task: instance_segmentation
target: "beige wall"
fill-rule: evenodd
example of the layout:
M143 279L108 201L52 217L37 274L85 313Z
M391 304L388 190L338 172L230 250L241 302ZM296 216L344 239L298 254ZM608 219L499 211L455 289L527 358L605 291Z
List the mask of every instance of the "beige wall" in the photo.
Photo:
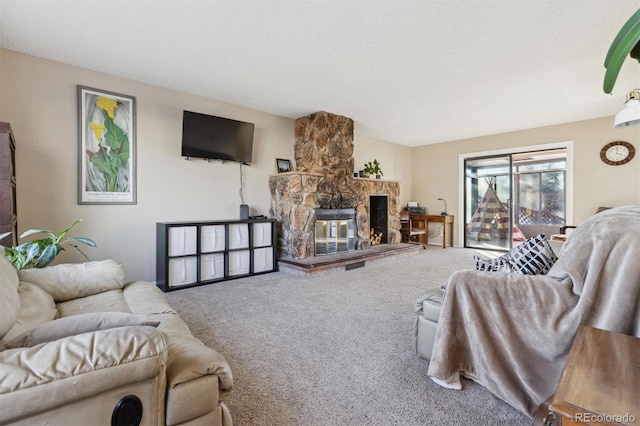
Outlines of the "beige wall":
M0 120L11 123L17 142L17 168L19 233L31 228L61 229L77 218L85 218L72 235L90 237L98 242L98 249L86 249L92 259L114 258L122 262L127 270L127 279L155 279L155 223L159 221L234 219L238 217L240 168L237 163L206 162L202 160L185 161L180 155L182 110L186 109L255 123L253 165L243 168L245 178L244 199L251 207L251 214L269 214L268 176L275 171L275 158L293 158L293 120L220 102L0 49ZM427 208L429 213L438 213L444 208L438 197L446 198L449 212L458 215L458 155L468 153L566 141L574 141L574 224L583 221L600 205L640 204L640 157L623 166L607 166L598 159L601 147L612 140L628 140L640 151L640 128L611 129L612 117L412 148L354 134L354 159L357 171L364 162L378 159L385 174L383 178L401 181L401 206L414 199ZM137 171L138 205L77 205L77 153L76 84L127 94L137 98ZM59 261L80 261L81 257L74 253L64 253Z
M364 169L364 163L377 159L380 163L380 167L383 173L382 179L395 180L400 182L400 206L405 206L410 199L412 192L412 148L405 146L386 142L356 134L354 137L354 158L355 172Z
M155 224L160 221L237 219L239 215L240 195L240 169L238 163L207 162L202 160L185 161L180 155L182 115L184 109L256 123L252 166L243 168L245 178L244 201L250 206L252 215L269 213L268 175L275 173L275 158L293 158L294 120L100 73L0 49L0 120L11 124L17 143L17 177L19 232L34 228L60 230L78 218L86 219L70 235L91 237L99 244L97 249L87 248L86 253L93 259L113 258L122 262L127 272L127 279L155 280ZM82 85L134 96L137 101L137 205L77 205L77 112L76 85ZM381 161L387 179L402 180L401 195L411 193L410 149L397 149L397 145L355 135L356 163L375 157ZM82 261L81 257L74 252L62 254L58 261Z
M615 206L627 204L640 204L640 153L630 162L621 166L610 166L603 163L599 156L601 148L609 142L616 140L625 140L631 142L640 152L640 128L612 129L613 117L603 118L476 138L431 145L415 148L413 152L413 197L428 208L428 213L438 214L444 205L436 199L441 196L447 200L449 214L456 214L456 222L460 217L460 207L458 201L461 174L458 168L458 157L462 154L560 142L573 141L574 158L573 193L573 223L578 224L593 214L598 206ZM456 228L456 240L459 245L463 243Z

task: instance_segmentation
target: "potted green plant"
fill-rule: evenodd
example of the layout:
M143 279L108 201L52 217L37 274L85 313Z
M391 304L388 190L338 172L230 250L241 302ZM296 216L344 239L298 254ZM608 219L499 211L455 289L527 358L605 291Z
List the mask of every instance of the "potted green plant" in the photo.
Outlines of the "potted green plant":
M43 229L31 229L23 233L20 237L21 238L36 234L45 234L47 237L32 240L13 247L4 247L5 255L17 270L32 268L41 268L49 265L64 248L63 245L70 245L80 252L88 261L89 259L79 247L76 243L80 243L92 247L96 247L96 243L91 239L84 237L70 237L65 239L66 234L83 219L75 221L69 226L61 231L57 234L49 230ZM11 232L0 234L1 239L10 234Z
M369 162L364 164L364 172L369 175L375 175L376 179L380 179L383 174L383 173L380 167L380 164L377 159L374 159L373 162Z

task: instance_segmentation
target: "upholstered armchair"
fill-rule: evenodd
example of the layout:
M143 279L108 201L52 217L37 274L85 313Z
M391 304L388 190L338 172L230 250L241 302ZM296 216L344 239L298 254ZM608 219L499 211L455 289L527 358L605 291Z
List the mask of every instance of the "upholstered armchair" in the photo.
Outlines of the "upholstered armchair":
M578 329L582 325L640 337L640 206L620 206L595 214L575 229L552 264L544 261L549 243L531 244L536 250L522 250L519 255L488 260L476 260L476 267L454 272L443 285L444 290L434 339L429 348L424 344L421 351L429 356L428 376L443 387L460 390L464 386L461 376L476 381L523 413L533 416L537 408L553 394L567 359L570 348ZM414 333L417 339L424 337L420 329L434 300L428 294L417 302L419 316Z

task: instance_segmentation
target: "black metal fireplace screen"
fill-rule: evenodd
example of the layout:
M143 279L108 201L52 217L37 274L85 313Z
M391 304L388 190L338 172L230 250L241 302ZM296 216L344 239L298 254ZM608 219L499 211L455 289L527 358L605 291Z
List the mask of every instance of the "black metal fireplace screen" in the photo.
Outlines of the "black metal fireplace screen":
M355 249L355 209L316 209L315 232L314 238L315 246L315 256L327 255L351 251Z

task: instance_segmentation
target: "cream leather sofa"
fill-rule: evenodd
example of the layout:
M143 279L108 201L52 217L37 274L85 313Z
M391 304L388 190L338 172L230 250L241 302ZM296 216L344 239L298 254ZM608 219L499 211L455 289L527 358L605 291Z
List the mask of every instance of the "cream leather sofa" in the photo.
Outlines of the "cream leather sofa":
M140 281L124 284L124 272L121 265L111 260L78 264L66 264L17 272L4 256L0 253L0 424L5 425L81 425L138 424L147 425L232 425L231 416L223 400L232 388L232 373L225 359L193 336L187 326L167 303L162 292L149 282Z

